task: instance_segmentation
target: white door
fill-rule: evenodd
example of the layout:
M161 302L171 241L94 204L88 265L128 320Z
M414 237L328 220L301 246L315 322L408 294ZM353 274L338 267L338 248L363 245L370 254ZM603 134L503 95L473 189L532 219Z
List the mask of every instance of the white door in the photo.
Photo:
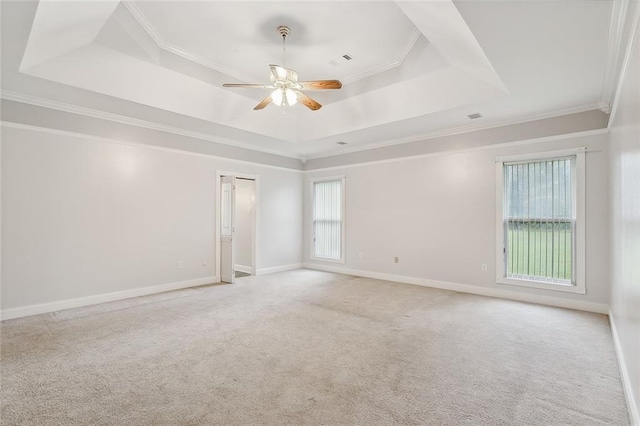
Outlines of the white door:
M220 259L221 263L220 267L221 281L232 283L234 282L235 248L234 234L235 234L234 214L235 206L235 177L231 176L221 176L221 190L220 211L221 215L220 226L220 239L221 255Z

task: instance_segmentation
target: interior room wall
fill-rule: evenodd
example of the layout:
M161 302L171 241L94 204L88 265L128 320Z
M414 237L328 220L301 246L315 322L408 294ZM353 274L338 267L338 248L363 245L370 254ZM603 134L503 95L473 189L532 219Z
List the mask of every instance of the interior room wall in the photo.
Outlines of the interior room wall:
M234 143L223 143L224 139L210 137L207 127L193 132L178 129L170 125L166 127L150 121L126 120L121 116L114 118L108 114L98 114L68 105L60 105L54 102L47 106L42 106L4 99L0 99L0 107L3 121L83 134L97 137L195 153L214 156L219 158L240 159L249 162L292 169L302 170L304 165L299 158L288 157L275 153L242 147ZM166 112L156 109L153 113L153 119L161 122L164 118L171 124L170 118L165 116ZM188 124L194 128L202 127L203 120L194 120Z
M255 182L252 180L236 179L235 232L236 245L235 246L235 269L243 272L250 273L252 266L252 250L251 246L252 242L251 237L252 237L254 201L255 199L254 190Z
M64 300L83 298L80 304L105 300L101 295L119 293L130 295L141 289L202 284L216 280L214 228L216 170L232 171L259 176L261 195L258 222L267 225L258 228L257 269L265 271L298 267L301 263L302 177L299 171L226 160L209 156L118 143L70 133L16 126L6 122L2 127L2 307L4 319L8 315L64 307Z
M600 129L606 129L609 115L599 110L589 110L582 112L510 124L504 123L500 126L496 127L483 128L482 120L470 125L464 133L446 135L397 144L385 145L377 148L361 151L349 152L355 147L347 145L344 152L337 155L310 159L305 163L304 170L311 170L377 161L382 158L387 159L440 153L455 150L462 150L501 144L519 140L529 140Z
M305 181L304 264L311 267L427 285L441 286L491 295L509 294L532 301L531 296L538 296L538 301L568 300L567 306L606 312L609 300L608 265L608 159L606 130L596 130L587 135L534 142L522 142L432 155L307 172ZM496 181L495 160L497 156L550 151L583 146L587 148L586 247L587 294L583 295L496 284L496 249ZM310 221L309 178L346 175L346 261L344 265L310 260ZM399 256L399 263L393 263L393 256ZM481 271L483 264L487 265L487 272Z
M610 318L612 322L625 391L631 415L635 425L640 425L640 262L640 122L639 55L640 47L637 29L630 48L631 54L628 61L628 67L623 75L616 105L612 114L612 121L610 129L610 165L611 177L610 182L611 204L611 281L612 289Z

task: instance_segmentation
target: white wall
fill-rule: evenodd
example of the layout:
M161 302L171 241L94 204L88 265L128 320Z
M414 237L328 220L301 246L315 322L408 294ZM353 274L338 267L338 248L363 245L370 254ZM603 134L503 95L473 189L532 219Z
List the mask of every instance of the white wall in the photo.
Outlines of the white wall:
M257 269L264 269L299 265L301 260L302 181L301 172L220 159L214 157L101 141L95 138L55 131L18 128L12 125L2 125L2 304L3 314L24 307L172 283L211 281L218 275L214 267L215 253L214 226L216 169L258 175L260 179L260 223L269 225L259 227L257 261ZM177 269L177 260L184 261L184 269Z
M240 179L236 179L235 240L235 258L236 268L249 269L252 267L252 250L251 246L252 242L252 237L254 201L255 199L254 192L255 182L251 180Z
M304 258L307 265L333 270L342 270L396 279L419 278L410 282L430 284L424 281L467 285L484 294L497 295L494 289L520 294L526 294L588 303L581 305L568 305L604 311L609 301L608 267L607 136L602 130L595 135L543 142L465 150L403 160L334 168L305 173L305 203ZM587 147L587 295L500 285L495 283L496 194L495 187L495 156L548 151L581 146ZM309 179L316 177L346 175L346 265L340 265L309 261ZM488 264L488 272L481 272L481 264ZM392 263L392 256L399 256L399 264Z
M469 149L492 145L498 145L519 140L530 140L537 139L606 128L609 115L599 110L591 110L583 112L488 128L482 129L482 119L477 124L481 129L472 131L467 127L466 132L403 143L387 145L378 148L361 151L351 151L358 146L347 145L341 153L325 157L309 159L305 164L304 170L313 170L339 166L344 166L380 160L440 153L455 150Z
M611 282L612 286L611 305L611 318L614 329L619 360L622 372L628 404L636 425L640 425L640 414L638 410L640 406L640 123L639 54L640 46L637 32L631 46L631 54L613 113L610 137L611 177L610 181L611 199Z

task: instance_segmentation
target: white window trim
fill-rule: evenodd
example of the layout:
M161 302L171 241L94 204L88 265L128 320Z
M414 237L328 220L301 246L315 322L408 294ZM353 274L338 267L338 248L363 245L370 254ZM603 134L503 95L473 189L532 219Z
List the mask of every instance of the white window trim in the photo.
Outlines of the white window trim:
M583 146L579 148L511 156L496 157L496 283L501 284L528 287L581 294L586 294L585 258L586 226L586 166L585 156L586 150ZM576 160L573 178L575 183L576 219L575 254L575 284L559 284L520 279L507 278L504 259L504 234L503 219L504 209L503 166L505 162L540 160L568 156L575 156Z
M346 254L345 246L346 216L345 202L346 198L345 194L346 192L346 178L345 174L340 176L336 176L310 179L310 236L310 260L324 262L345 264ZM333 259L315 256L314 235L314 215L315 207L314 202L315 198L314 185L317 182L334 181L339 180L341 181L341 236L340 259Z

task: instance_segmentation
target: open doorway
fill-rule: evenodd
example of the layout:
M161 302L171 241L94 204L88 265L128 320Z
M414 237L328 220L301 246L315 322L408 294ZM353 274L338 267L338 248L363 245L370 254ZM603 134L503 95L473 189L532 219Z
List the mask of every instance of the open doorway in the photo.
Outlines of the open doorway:
M235 218L236 238L234 268L235 272L234 276L237 278L254 274L253 254L252 243L254 223L255 201L255 180L240 177L236 177L235 206Z
M236 278L256 274L257 220L258 176L231 172L221 172L217 172L216 186L216 198L217 202L216 215L216 262L218 274L222 282L233 283Z

